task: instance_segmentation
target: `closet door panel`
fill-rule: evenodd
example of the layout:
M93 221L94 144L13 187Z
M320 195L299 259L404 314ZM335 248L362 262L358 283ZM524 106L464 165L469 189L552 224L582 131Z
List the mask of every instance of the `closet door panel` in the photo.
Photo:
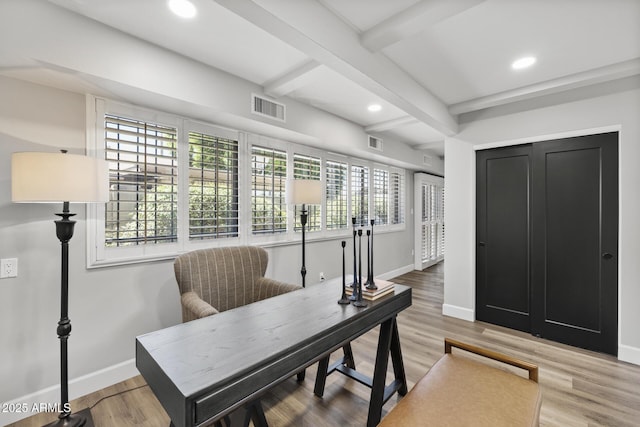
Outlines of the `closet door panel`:
M477 157L478 186L477 191L477 282L476 305L477 319L524 331L530 331L529 309L530 293L530 221L529 217L530 205L530 146L520 147L478 152Z

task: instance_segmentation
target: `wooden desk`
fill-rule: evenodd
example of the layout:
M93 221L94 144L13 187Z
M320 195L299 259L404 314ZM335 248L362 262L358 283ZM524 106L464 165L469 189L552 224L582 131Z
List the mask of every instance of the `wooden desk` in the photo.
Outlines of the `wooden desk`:
M336 304L341 292L341 280L333 280L204 318L136 337L136 365L167 412L176 427L204 425L220 418L237 408L256 399L272 386L290 377L378 325L381 325L368 420L368 426L374 426L380 421L382 405L387 398L385 391L386 372L390 347L394 346L395 389L402 394L406 393L406 381L402 364L395 315L411 305L411 288L397 284L394 293L372 302L365 309Z

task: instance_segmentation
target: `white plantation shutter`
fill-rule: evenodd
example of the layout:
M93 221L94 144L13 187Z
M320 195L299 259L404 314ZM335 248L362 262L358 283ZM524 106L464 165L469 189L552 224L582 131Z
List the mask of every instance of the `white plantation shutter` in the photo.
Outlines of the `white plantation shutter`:
M269 234L287 232L287 217L285 191L287 164L287 152L280 150L253 145L251 149L251 162L252 166L251 185L252 234Z
M105 211L105 246L112 247L157 244L177 241L178 181L177 146L177 133L176 128L143 121L110 115L105 115L105 157L109 164L110 198Z
M369 171L368 167L355 165L351 165L351 199L352 203L351 210L351 216L356 218L356 224L363 225L368 219L369 210L368 206L369 200Z
M379 169L374 169L373 178L373 202L375 225L384 225L389 223L389 217L388 213L389 203L389 173L387 170Z
M195 132L189 132L189 238L193 240L216 239L222 238L237 237L239 233L238 214L238 141Z
M396 172L390 172L390 179L389 189L390 199L390 224L404 224L405 220L404 210L405 208L405 192L404 173Z
M326 228L330 230L341 229L345 229L349 227L348 213L347 209L348 191L348 165L344 163L327 160L325 172L326 180Z
M320 158L298 154L294 154L293 158L294 164L293 179L305 179L320 180L321 163ZM320 205L307 205L307 218L306 231L317 231L321 229L321 212ZM295 231L301 231L300 216L302 205L295 205L294 210L295 225L294 228Z
M436 184L423 184L422 189L421 207L422 215L421 221L422 231L422 258L423 262L433 261L443 257L444 253L444 187Z

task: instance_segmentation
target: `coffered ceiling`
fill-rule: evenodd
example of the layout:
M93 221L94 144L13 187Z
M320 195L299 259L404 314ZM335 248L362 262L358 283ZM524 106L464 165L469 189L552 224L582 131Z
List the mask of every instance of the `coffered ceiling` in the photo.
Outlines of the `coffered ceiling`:
M49 0L48 5L88 17L86 28L106 25L128 35L237 76L262 87L265 93L276 100L290 98L313 106L361 125L367 132L394 138L414 147L443 155L443 139L458 132L463 114L581 88L640 74L640 0L235 0L192 0L198 14L192 19L179 18L170 12L165 0ZM114 83L73 75L73 60L61 70L25 52L21 58L5 46L0 51L0 73L14 77L44 81L82 92L108 91ZM513 70L510 63L522 56L536 56L537 62L529 69ZM372 102L381 105L380 111L371 112L366 109ZM46 0L19 0L32 2L35 11Z

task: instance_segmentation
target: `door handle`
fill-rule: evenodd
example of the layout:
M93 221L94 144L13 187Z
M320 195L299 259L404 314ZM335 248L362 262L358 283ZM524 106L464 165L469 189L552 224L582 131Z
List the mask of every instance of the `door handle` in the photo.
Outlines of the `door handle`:
M479 244L478 245L482 247L486 246L486 243L482 241L481 241L477 243Z
M613 256L611 253L606 252L602 254L602 258L606 260L608 260L614 257Z

